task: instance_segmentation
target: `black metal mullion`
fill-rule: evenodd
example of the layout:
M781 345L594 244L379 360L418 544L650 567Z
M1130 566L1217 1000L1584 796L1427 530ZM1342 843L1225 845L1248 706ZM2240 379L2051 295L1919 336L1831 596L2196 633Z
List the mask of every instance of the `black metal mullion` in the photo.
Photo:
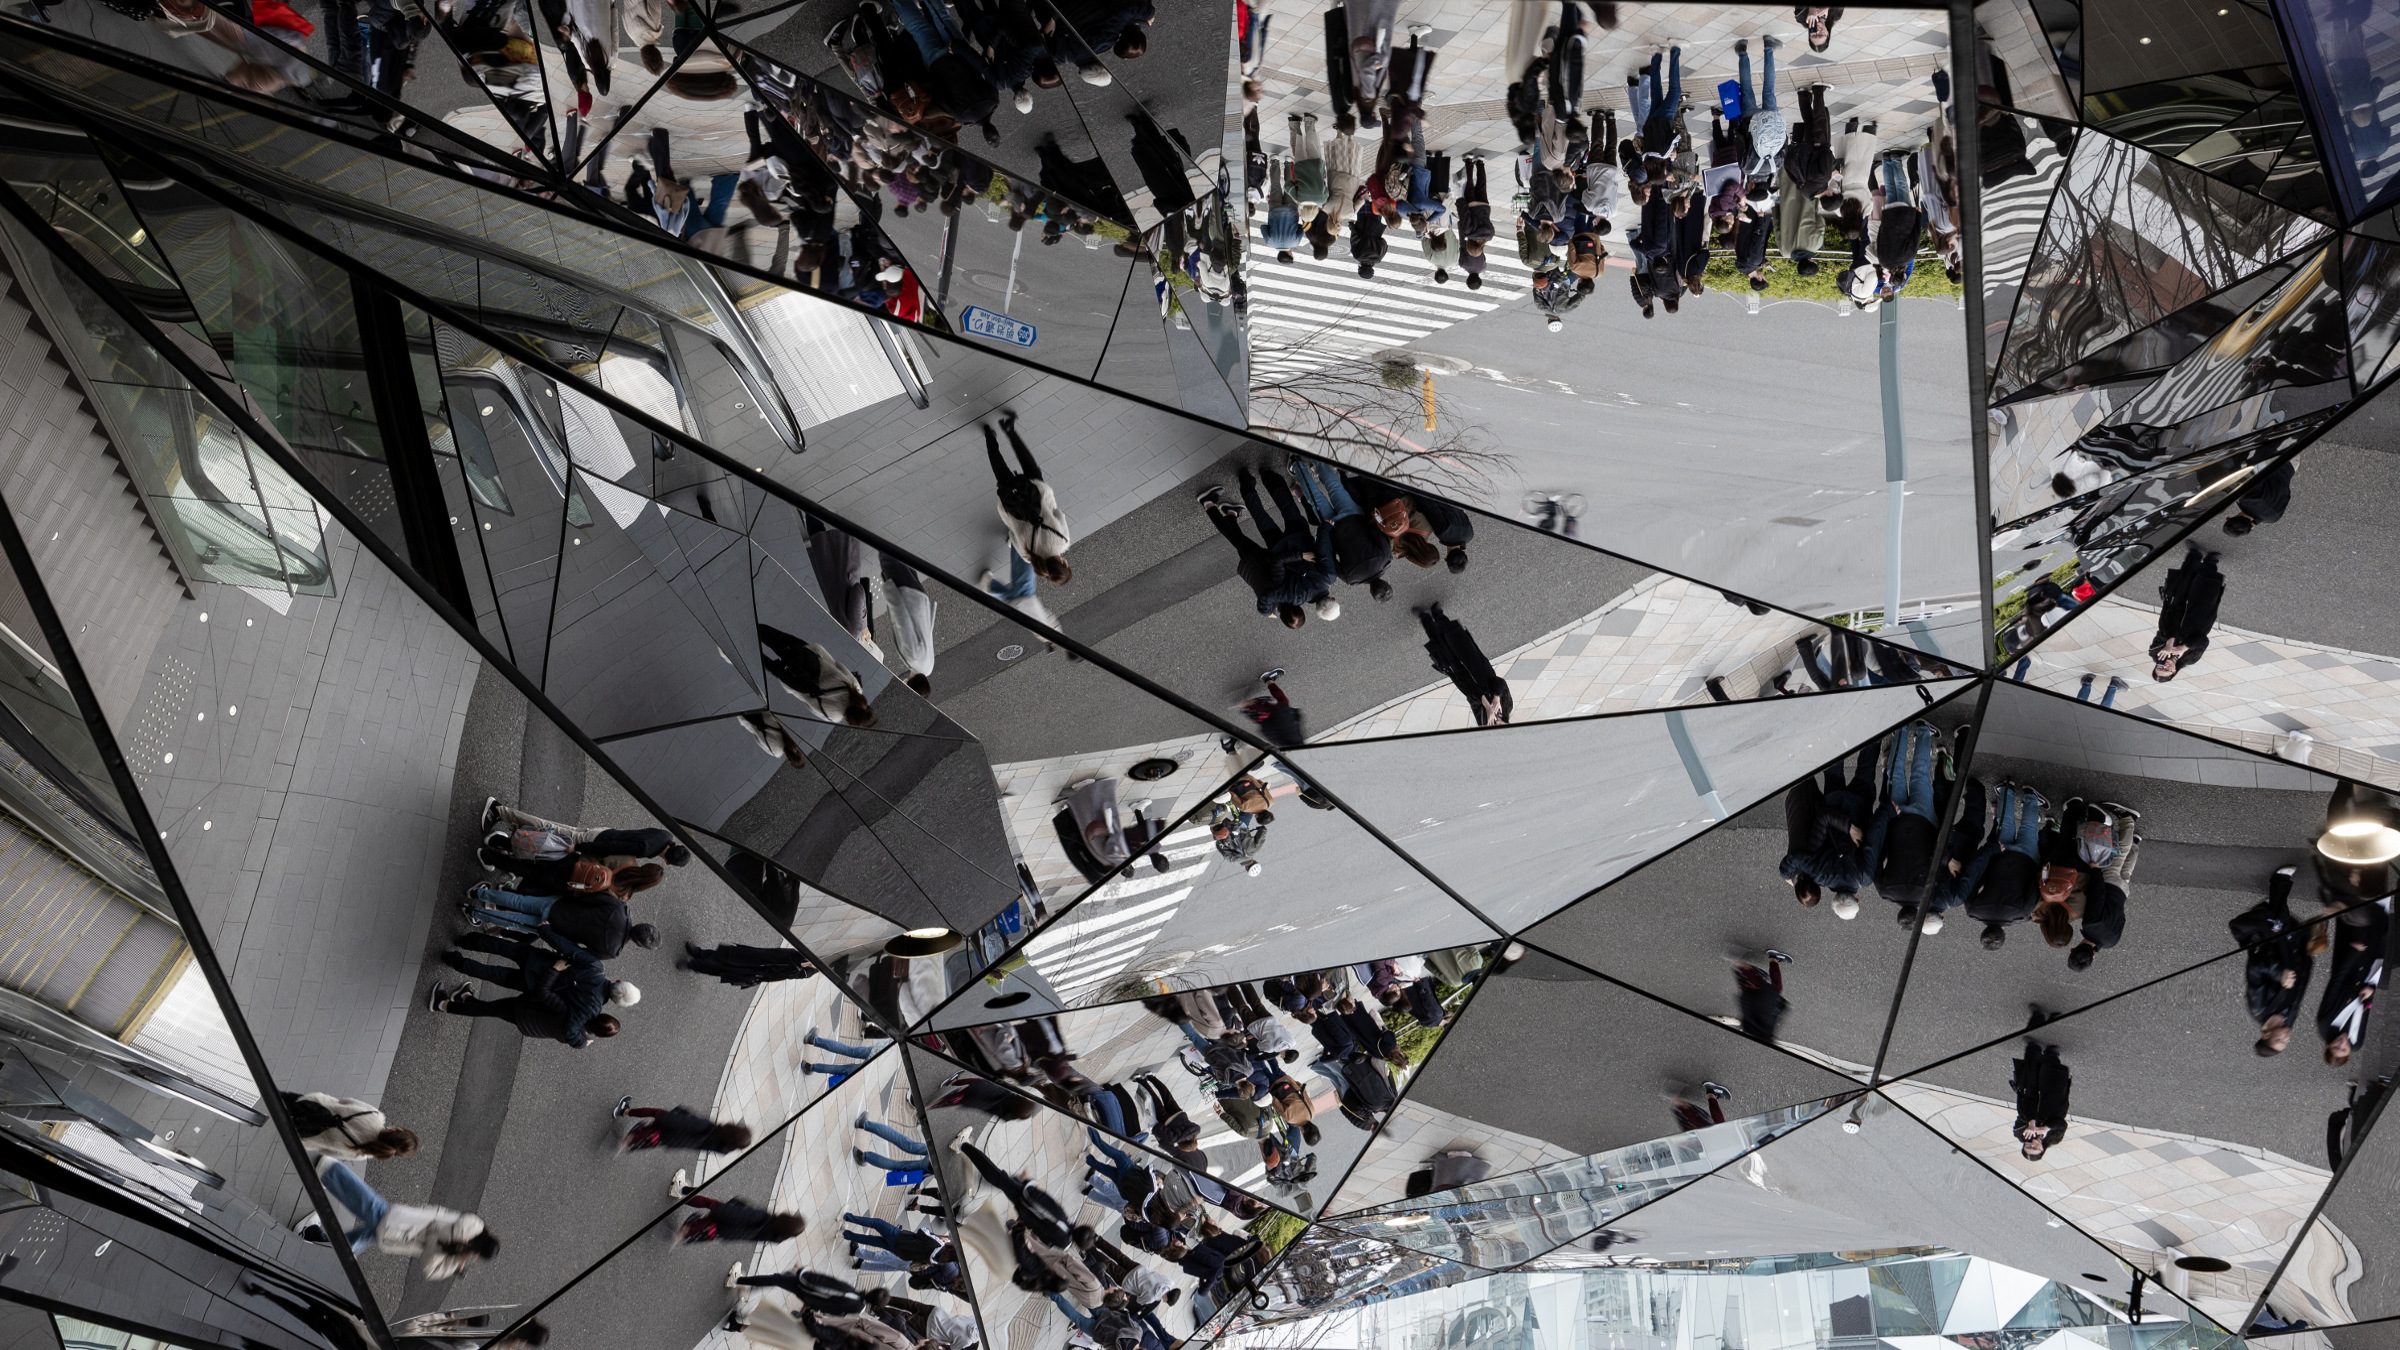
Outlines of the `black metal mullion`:
M0 504L0 545L80 713L188 944L221 1010L272 1123L326 1233L340 1233L343 1227L276 1089L266 1063L193 904L103 712L64 623L52 601L11 510ZM86 285L90 285L91 264L59 242L35 210L12 190L0 185L0 208L16 218ZM346 1242L330 1244L380 1342L390 1350L390 1336L373 1293ZM268 442L244 411L221 407L262 447ZM159 354L180 367L184 354L162 348ZM101 299L119 303L123 298L101 291ZM150 330L145 317L138 332L147 340ZM128 301L121 313L140 315Z
M402 315L397 300L365 274L353 274L352 288L370 396L376 412L395 506L410 561L460 613L473 614L475 607L449 524L448 505L425 428L424 411L419 404Z

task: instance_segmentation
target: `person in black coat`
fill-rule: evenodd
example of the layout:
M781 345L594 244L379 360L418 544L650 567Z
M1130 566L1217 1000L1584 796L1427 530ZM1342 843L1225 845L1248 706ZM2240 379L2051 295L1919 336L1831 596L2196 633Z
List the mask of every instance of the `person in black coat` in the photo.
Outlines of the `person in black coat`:
M1162 214L1170 216L1198 200L1186 174L1187 152L1178 143L1182 139L1180 131L1163 131L1147 113L1127 113L1127 119L1134 127L1131 154L1136 167L1152 195L1152 206Z
M487 1002L468 996L464 988L454 997L436 1000L440 1010L467 1016L500 1016L516 1022L522 1034L559 1040L577 1049L589 1043L587 1032L604 1036L615 1033L591 1029L595 1022L614 1022L601 1011L619 987L607 979L602 963L544 922L534 932L550 945L549 952L529 940L477 932L459 935L458 946L512 958L514 969L470 960L455 951L444 953L443 962L460 973L518 991L519 998Z
M2148 650L2154 661L2153 679L2158 682L2167 682L2204 655L2224 592L2224 581L2218 569L2218 554L2203 554L2196 545L2189 546L2180 566L2170 570L2160 587L2161 609L2157 630Z
M2274 872L2267 898L2227 923L2233 939L2248 950L2245 965L2246 1002L2252 1019L2262 1029L2253 1050L2262 1057L2279 1054L2286 1048L2313 971L2313 958L2308 950L2308 928L2292 914L2288 902L2296 869L2288 866Z
M2249 533L2258 525L2276 523L2289 507L2294 471L2292 461L2287 459L2279 462L2255 478L2236 503L2236 510L2222 522L2225 532L2238 537Z
M1506 726L1513 714L1513 696L1506 681L1499 676L1466 627L1444 614L1439 603L1417 612L1428 638L1425 648L1435 670L1448 677L1468 700L1478 726Z
M684 1221L674 1238L677 1244L717 1241L740 1242L774 1242L796 1237L805 1229L805 1219L801 1215L773 1213L741 1198L722 1201L700 1194L685 1196L683 1204L704 1211Z
M628 942L645 949L656 948L661 939L654 925L631 923L625 900L609 893L563 895L552 904L545 920L554 931L602 960L615 959Z
M750 988L762 983L813 977L818 971L806 955L794 949L725 944L705 949L686 942L687 956L676 964L681 968L713 977L736 988Z
M1789 954L1769 948L1763 955L1764 967L1744 957L1734 963L1740 1024L1743 1033L1768 1044L1775 1043L1777 1025L1789 1005L1783 996L1782 964L1791 961Z
M754 1135L748 1126L737 1123L719 1123L679 1105L670 1109L632 1106L630 1098L622 1099L613 1113L616 1118L634 1117L638 1121L619 1142L620 1152L668 1148L731 1154L749 1146Z
M2044 1045L2027 1037L2025 1053L2015 1062L2011 1085L2016 1097L2016 1119L2012 1132L2021 1142L2021 1155L2029 1160L2038 1160L2066 1135L2072 1073L2061 1060L2056 1044ZM2047 1018L2037 1007L2029 1031Z
M2338 925L2329 958L2327 982L2319 1004L2317 1026L2325 1045L2324 1062L2337 1067L2348 1063L2357 1047L2362 1044L2376 989L2382 981L2389 920L2379 906L2364 906L2365 923Z

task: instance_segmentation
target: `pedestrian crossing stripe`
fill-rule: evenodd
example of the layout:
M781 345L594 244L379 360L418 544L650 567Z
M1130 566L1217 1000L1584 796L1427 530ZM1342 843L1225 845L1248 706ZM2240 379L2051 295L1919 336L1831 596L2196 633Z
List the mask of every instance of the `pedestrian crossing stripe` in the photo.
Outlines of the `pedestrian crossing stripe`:
M1244 278L1249 288L1248 322L1263 336L1276 335L1288 343L1287 350L1253 350L1252 379L1303 373L1344 355L1402 346L1499 308L1529 293L1532 273L1515 255L1513 244L1494 239L1487 247L1484 287L1467 290L1463 271L1453 268L1449 283L1433 283L1431 266L1405 237L1376 267L1376 277L1362 279L1343 245L1322 262L1301 250L1290 265L1273 260L1271 252L1254 252Z

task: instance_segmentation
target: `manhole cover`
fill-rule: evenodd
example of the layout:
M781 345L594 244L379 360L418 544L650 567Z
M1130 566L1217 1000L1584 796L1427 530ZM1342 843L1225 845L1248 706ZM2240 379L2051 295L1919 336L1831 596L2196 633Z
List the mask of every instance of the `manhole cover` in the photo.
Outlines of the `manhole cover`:
M1000 649L997 654L997 658L1003 662L1010 662L1020 658L1024 655L1025 649L1022 645L1010 644Z

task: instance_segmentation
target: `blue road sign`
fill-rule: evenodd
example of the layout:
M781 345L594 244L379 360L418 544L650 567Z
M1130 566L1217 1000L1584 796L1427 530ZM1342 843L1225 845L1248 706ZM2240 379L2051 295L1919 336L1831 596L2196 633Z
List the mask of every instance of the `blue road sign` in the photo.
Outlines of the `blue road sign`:
M1028 348L1036 343L1036 330L1035 325L975 306L969 306L962 314L963 325L969 334L1007 342Z

